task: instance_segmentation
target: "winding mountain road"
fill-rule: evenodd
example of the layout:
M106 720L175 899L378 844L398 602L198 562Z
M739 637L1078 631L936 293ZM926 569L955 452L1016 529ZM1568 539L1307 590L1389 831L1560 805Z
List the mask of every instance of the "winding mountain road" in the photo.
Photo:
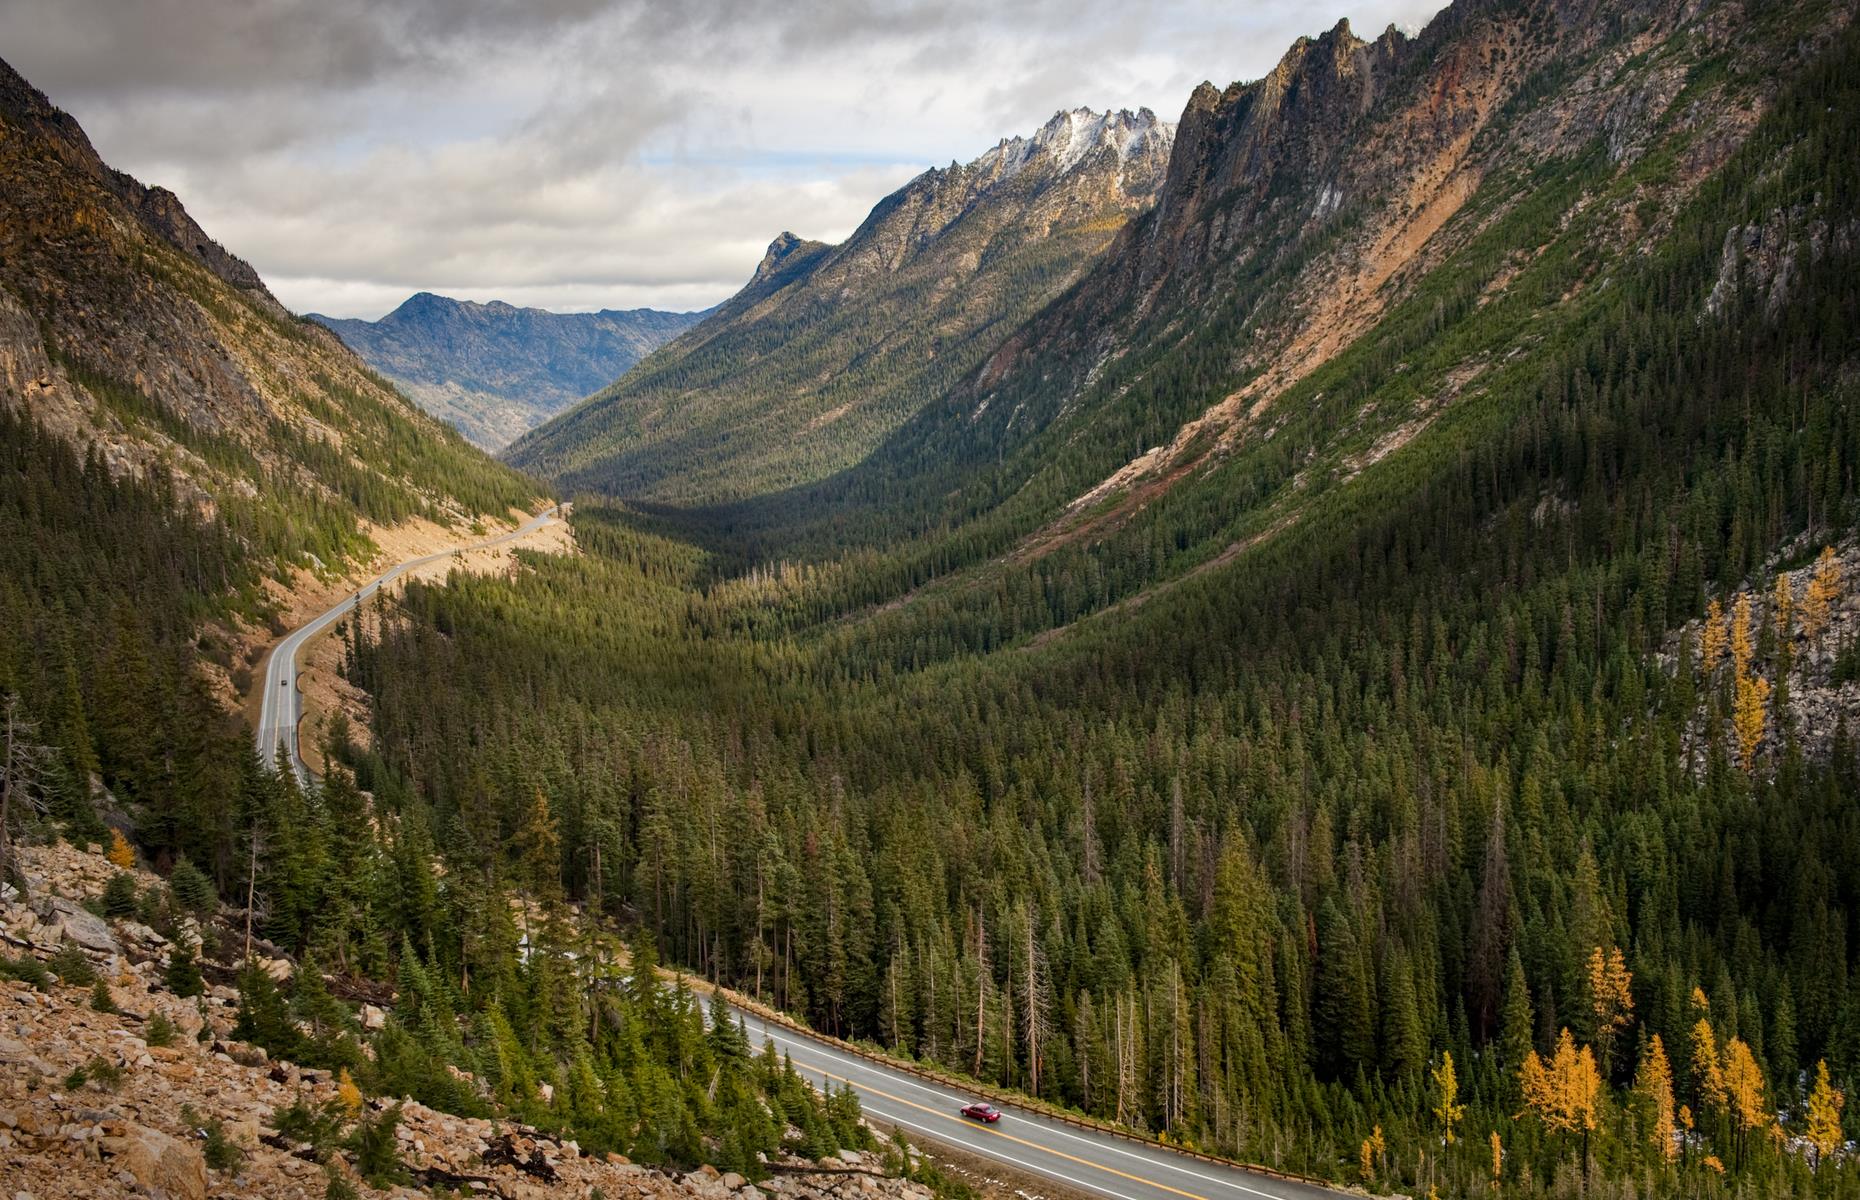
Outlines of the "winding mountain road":
M307 781L312 775L299 753L298 726L302 717L302 698L297 686L297 653L312 638L408 570L461 553L492 547L523 537L555 521L559 506L552 505L515 529L495 537L405 561L380 574L318 616L289 633L274 646L266 665L260 716L256 732L257 751L263 760L274 761L282 748L300 780Z
M868 1116L917 1140L943 1144L1028 1177L1047 1180L1070 1191L1109 1200L1336 1200L1342 1192L1201 1159L1153 1144L1003 1105L1001 1121L986 1125L962 1118L960 1109L975 1098L897 1067L850 1053L828 1041L738 1009L754 1048L771 1039L809 1081L855 1089ZM492 539L406 561L377 576L280 640L268 659L256 745L267 759L284 750L301 780L311 776L299 753L298 732L302 702L297 687L297 654L307 642L406 571L458 553L498 545L526 535L558 518L553 506L516 529Z
M960 1108L975 1098L881 1062L852 1054L783 1025L766 1022L753 1013L738 1009L754 1049L770 1038L809 1082L854 1088L868 1117L903 1130L911 1140L936 1142L1080 1192L1112 1200L1337 1200L1338 1191L1212 1162L1138 1140L1064 1122L1002 1104L1002 1120L987 1125L960 1117Z

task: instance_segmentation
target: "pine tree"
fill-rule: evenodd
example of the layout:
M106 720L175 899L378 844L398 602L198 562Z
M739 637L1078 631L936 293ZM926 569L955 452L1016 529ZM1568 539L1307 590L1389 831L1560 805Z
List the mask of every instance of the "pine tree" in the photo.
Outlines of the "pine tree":
M1499 1046L1502 1067L1510 1072L1516 1072L1533 1049L1533 1035L1534 1019L1529 991L1521 959L1514 946L1509 957L1507 985L1501 1023Z
M1404 1082L1418 1081L1427 1064L1428 1048L1420 1018L1411 968L1406 957L1398 951L1390 951L1391 963L1387 970L1388 981L1383 992L1384 1004L1382 1045L1387 1065L1396 1078Z

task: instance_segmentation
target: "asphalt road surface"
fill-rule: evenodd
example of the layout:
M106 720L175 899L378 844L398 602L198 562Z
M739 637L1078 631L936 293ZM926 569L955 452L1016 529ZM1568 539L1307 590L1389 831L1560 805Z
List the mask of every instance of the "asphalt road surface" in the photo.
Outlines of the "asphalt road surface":
M308 780L311 774L299 753L298 726L302 716L302 699L297 686L297 654L306 642L353 610L358 601L363 601L408 570L466 551L495 546L524 536L556 520L557 506L552 506L510 532L480 542L405 561L382 573L323 613L288 634L273 649L266 667L260 719L256 733L257 752L268 762L275 762L280 750L284 750L300 780Z
M1134 1140L1079 1127L1004 1105L1001 1121L989 1125L961 1117L959 1109L976 1098L843 1051L781 1025L767 1024L752 1013L741 1012L753 1048L759 1050L766 1037L793 1059L796 1069L812 1083L854 1088L868 1117L902 1129L908 1137L941 1143L1037 1177L1110 1200L1334 1200L1339 1192L1212 1163Z

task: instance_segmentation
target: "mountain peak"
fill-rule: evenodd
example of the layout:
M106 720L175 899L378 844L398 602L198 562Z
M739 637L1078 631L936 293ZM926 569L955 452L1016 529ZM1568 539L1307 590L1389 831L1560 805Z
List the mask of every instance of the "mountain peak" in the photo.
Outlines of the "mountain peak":
M999 171L1002 179L1014 177L1035 160L1047 160L1053 175L1065 174L1100 151L1108 149L1119 164L1147 151L1158 151L1165 159L1174 136L1174 124L1160 120L1147 106L1134 112L1124 109L1100 113L1086 106L1058 111L1029 138L1018 136L1003 139L969 166L975 170Z
M751 279L751 285L767 280L778 271L784 262L791 258L797 250L815 244L801 238L791 231L782 231L768 246L764 256L756 268Z

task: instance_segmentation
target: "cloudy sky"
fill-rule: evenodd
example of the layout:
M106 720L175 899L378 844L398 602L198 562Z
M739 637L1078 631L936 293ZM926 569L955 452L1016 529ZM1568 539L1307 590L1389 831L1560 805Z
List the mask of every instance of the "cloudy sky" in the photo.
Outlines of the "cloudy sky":
M834 241L849 233L875 201L927 166L972 158L1006 134L1029 133L1060 107L1149 107L1173 121L1196 82L1257 78L1299 34L1317 34L1345 15L1361 37L1393 24L1418 30L1442 0L382 0L0 0L0 54L79 119L110 164L175 190L210 233L254 264L289 307L344 316L377 317L416 290L570 310L612 307L701 308L734 293L779 231Z

